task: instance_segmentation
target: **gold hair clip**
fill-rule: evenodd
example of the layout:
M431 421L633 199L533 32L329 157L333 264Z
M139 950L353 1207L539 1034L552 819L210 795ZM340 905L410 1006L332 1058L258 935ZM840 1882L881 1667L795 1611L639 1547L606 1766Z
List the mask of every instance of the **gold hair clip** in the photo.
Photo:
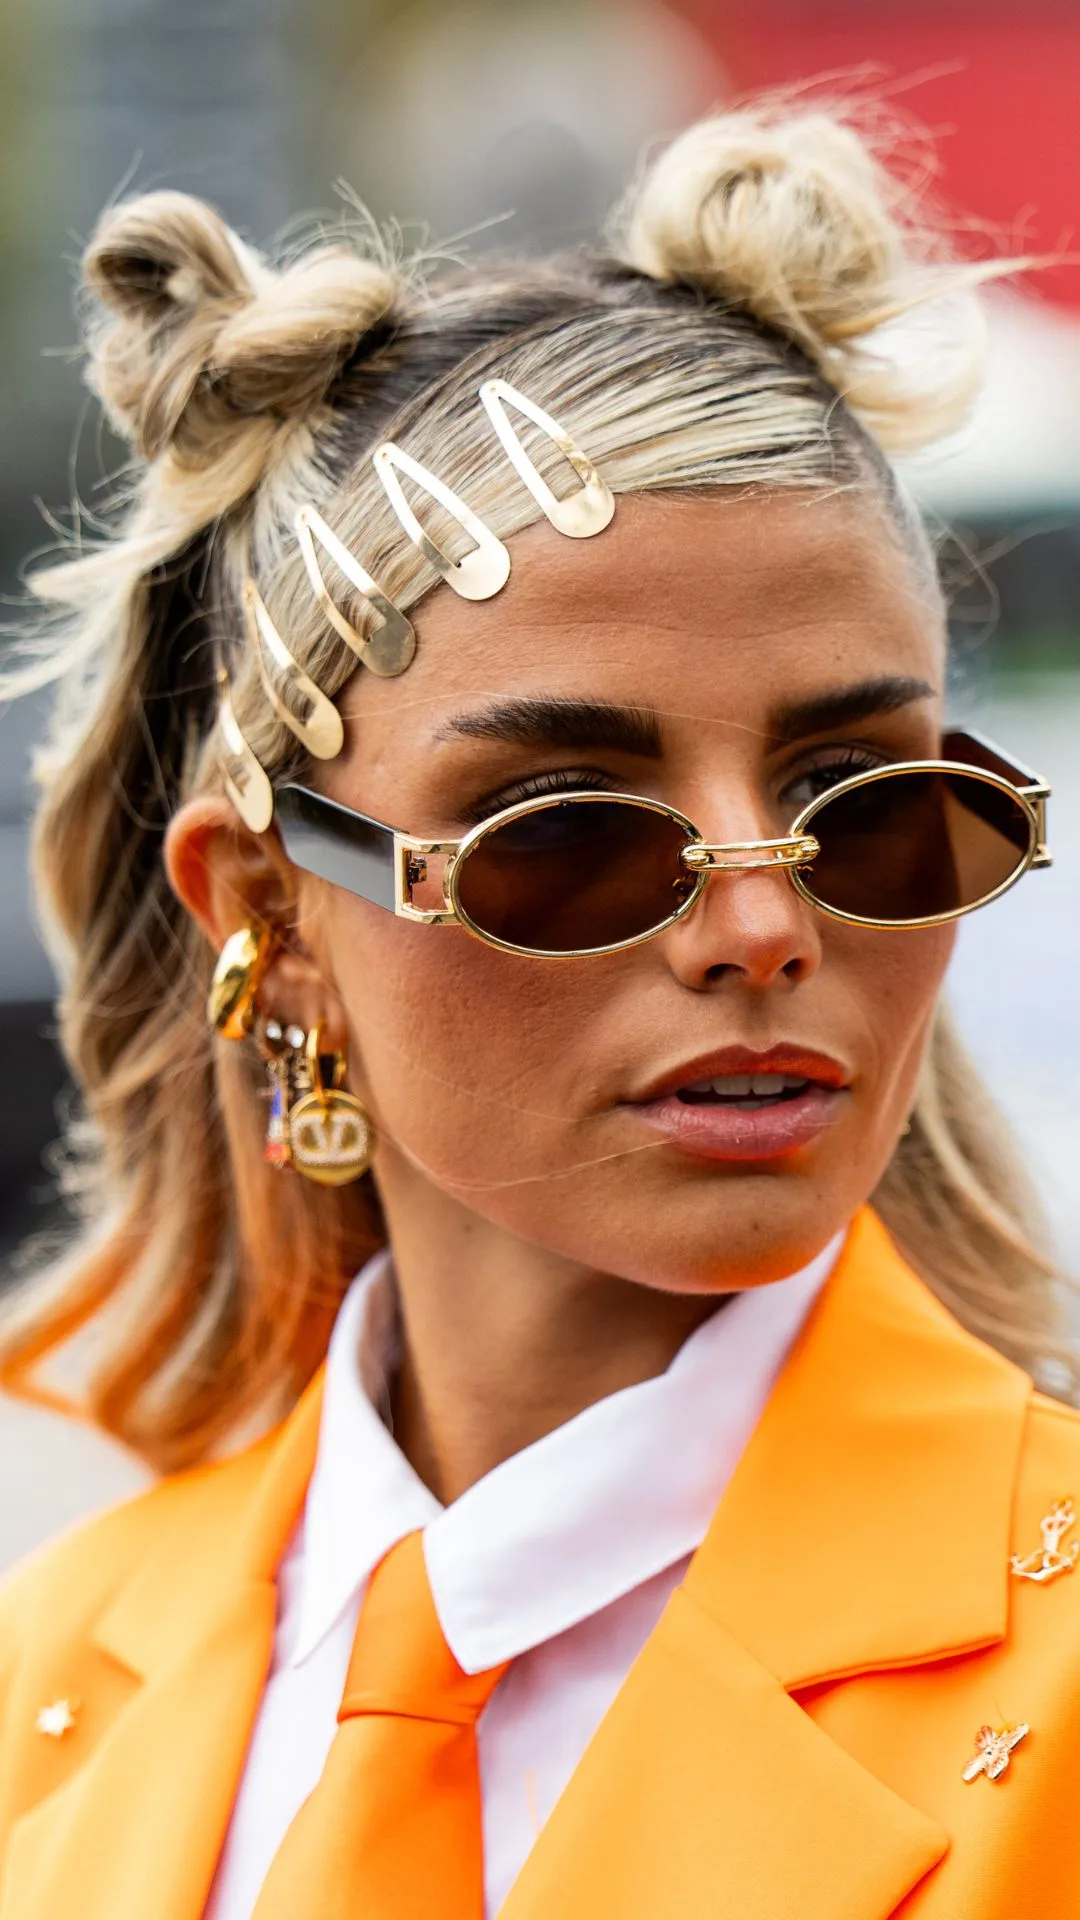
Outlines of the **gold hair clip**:
M303 505L295 516L295 528L308 576L318 602L336 632L369 670L380 676L395 676L404 671L414 657L416 641L413 626L312 505ZM331 596L321 569L315 543L316 539L348 581L366 598L380 620L375 632L366 640L346 617Z
M218 677L222 688L219 705L219 725L226 750L222 760L222 772L226 791L241 818L253 833L267 831L273 818L274 800L270 780L236 720L226 674L222 670Z
M590 537L606 529L615 511L615 498L594 465L552 416L504 380L495 378L484 383L479 390L480 399L512 465L547 519L562 534L577 538ZM581 480L582 486L565 500L557 499L526 452L506 413L507 403L534 423L553 443Z
M325 760L337 757L344 743L344 727L338 709L296 662L271 619L264 601L250 577L243 586L243 607L248 630L256 651L265 689L276 713L316 758ZM280 672L289 691L308 711L299 713L283 698L267 669L264 648Z
M508 547L444 481L393 442L384 441L372 452L373 469L405 534L453 590L468 601L491 598L507 583L512 565ZM480 402L512 466L551 525L568 537L585 538L602 531L612 520L616 499L591 460L549 413L503 379L492 378L479 388ZM295 514L295 531L311 588L331 627L365 666L381 677L403 673L415 655L416 637L412 624L310 502ZM339 709L298 664L275 625L253 580L246 580L243 591L243 614L266 692L276 714L316 759L334 759L345 742ZM271 782L237 722L224 672L218 724L226 750L221 763L226 791L246 825L254 832L266 831L272 821L274 800ZM508 408L524 416L549 439L582 483L567 498L558 499L540 473L509 418ZM429 495L471 539L473 547L455 562L425 530L405 496L399 473ZM337 604L326 583L319 548L374 611L378 624L366 639ZM275 683L267 656L283 685Z
M456 593L468 600L485 600L501 590L509 576L511 563L508 548L464 502L441 479L390 441L378 445L371 460L393 510L407 535ZM396 473L399 469L440 504L476 544L459 562L452 561L424 530L408 502Z

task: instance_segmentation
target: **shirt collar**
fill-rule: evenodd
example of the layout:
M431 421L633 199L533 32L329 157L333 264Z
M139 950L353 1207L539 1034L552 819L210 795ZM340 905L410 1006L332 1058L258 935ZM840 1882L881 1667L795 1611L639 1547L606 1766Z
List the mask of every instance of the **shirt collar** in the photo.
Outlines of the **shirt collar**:
M397 1299L389 1250L383 1250L367 1264L349 1287L337 1316L328 1350L318 1448L288 1580L296 1624L286 1664L299 1665L325 1636L381 1559L406 1534L426 1527L444 1511L439 1501L417 1476L384 1422L399 1345Z
M807 1267L783 1280L739 1293L687 1339L664 1374L608 1396L495 1468L446 1509L420 1481L379 1415L397 1357L398 1327L394 1279L388 1251L377 1255L353 1282L339 1312L329 1348L318 1451L289 1584L296 1597L296 1628L287 1664L298 1665L329 1632L385 1553L406 1533L424 1528L428 1573L444 1633L461 1667L473 1673L514 1657L584 1620L698 1547L786 1356L844 1243L841 1233Z

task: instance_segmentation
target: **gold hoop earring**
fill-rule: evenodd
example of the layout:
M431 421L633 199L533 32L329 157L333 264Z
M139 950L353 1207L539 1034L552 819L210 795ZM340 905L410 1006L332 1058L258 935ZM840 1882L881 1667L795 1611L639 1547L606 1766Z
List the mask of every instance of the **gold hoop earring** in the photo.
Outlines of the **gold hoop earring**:
M307 1080L310 1088L291 1105L288 1115L288 1135L292 1166L305 1177L321 1185L339 1186L361 1177L371 1164L375 1146L375 1132L371 1118L361 1101L342 1087L347 1064L344 1052L336 1049L330 1086L324 1081L320 1048L324 1023L320 1021L307 1033L304 1050Z
M206 1015L209 1026L226 1040L241 1040L250 1032L253 1023L255 998L268 958L271 941L268 929L247 927L237 931L226 940L217 959L206 1004Z

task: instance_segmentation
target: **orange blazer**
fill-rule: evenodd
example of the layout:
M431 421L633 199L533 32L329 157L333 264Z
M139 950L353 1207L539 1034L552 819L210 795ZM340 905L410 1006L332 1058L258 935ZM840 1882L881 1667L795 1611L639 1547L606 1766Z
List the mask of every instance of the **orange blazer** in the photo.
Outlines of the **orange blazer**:
M1080 1916L1080 1571L1037 1583L1011 1572L1010 1557L1040 1547L1040 1518L1080 1484L1080 1417L1035 1393L1025 1375L960 1328L902 1261L873 1215L863 1214L781 1377L699 1552L549 1820L504 1907L501 1920L976 1920ZM0 1753L0 1920L199 1920L209 1892L273 1647L276 1564L299 1513L313 1462L321 1395L317 1380L282 1427L239 1457L177 1476L52 1546L12 1576L0 1595L0 1671L7 1695ZM962 1778L981 1726L1029 1726L1001 1778ZM75 1725L60 1739L36 1730L37 1711L62 1696L79 1701Z

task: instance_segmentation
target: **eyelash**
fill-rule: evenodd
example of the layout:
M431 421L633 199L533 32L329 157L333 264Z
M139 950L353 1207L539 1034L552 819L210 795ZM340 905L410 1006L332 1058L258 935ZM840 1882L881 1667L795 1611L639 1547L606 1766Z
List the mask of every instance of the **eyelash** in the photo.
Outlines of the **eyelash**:
M570 769L554 769L546 773L536 775L462 810L463 817L471 824L476 824L498 812L524 801L566 791L617 791L617 785L610 776L598 770Z
M618 791L618 786L611 776L598 769L555 769L526 779L461 811L463 819L473 826L505 809L528 800L568 791ZM871 750L853 746L833 751L833 757L803 769L784 789L780 797L789 800L799 786L811 788L796 804L796 811L830 787L851 776L884 763L888 756Z
M809 788L804 796L795 802L796 810L800 810L810 801L847 778L886 763L888 755L868 749L851 746L840 750L834 750L832 758L820 760L800 771L798 775L787 783L780 797L791 801L799 787Z

